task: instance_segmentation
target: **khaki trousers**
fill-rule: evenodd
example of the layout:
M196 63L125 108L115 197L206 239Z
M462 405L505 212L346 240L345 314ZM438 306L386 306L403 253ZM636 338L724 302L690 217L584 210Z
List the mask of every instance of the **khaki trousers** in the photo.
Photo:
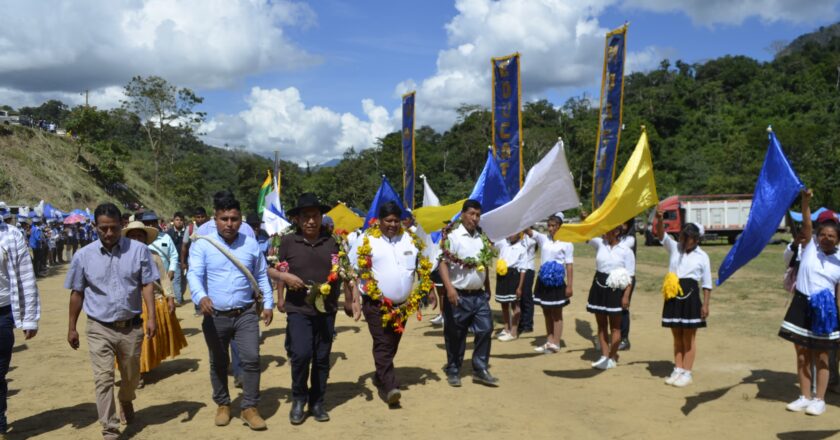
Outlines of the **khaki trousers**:
M104 435L119 432L120 424L114 401L115 359L119 368L121 380L118 398L120 402L129 402L135 400L135 391L138 385L140 374L140 359L143 336L142 324L131 327L116 329L105 326L89 318L87 324L87 337L95 383L96 403L99 421L102 426Z

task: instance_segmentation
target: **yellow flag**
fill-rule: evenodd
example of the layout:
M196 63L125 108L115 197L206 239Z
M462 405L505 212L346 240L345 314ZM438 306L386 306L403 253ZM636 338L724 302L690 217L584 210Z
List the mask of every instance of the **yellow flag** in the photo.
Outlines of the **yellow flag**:
M338 230L342 229L348 232L354 231L362 226L365 220L359 216L342 203L338 203L334 208L327 213L327 214L333 221L335 225L335 229Z
M466 199L464 199L451 204L443 206L425 206L414 210L413 212L416 223L418 224L428 233L440 230L445 226L445 222L452 219L461 209L463 204Z
M608 232L648 208L657 204L658 200L648 139L645 129L642 126L642 133L636 146L625 167L618 178L614 182L610 191L599 208L590 214L582 223L563 225L555 235L555 239L570 242L583 242Z

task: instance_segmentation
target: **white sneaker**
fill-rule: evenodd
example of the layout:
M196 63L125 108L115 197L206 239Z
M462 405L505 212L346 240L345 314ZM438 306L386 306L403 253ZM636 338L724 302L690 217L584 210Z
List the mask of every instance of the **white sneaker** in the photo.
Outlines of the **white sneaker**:
M510 335L510 333L505 329L503 329L497 333L496 338L501 340L502 337L506 335Z
M547 354L557 353L559 351L559 347L547 341L544 345L536 347L534 350L535 352Z
M669 385L673 385L675 381L679 378L682 373L682 372L675 369L674 369L669 377L665 380L665 384Z
M601 356L598 361L592 363L592 367L598 369L604 370L607 369L607 366L610 359L609 358L605 356Z
M497 338L499 341L504 342L512 341L517 339L518 338L509 333L502 333L504 334L500 334Z
M609 369L616 368L617 366L617 361L614 361L616 360L610 358L608 361L605 369Z
M692 376L690 372L682 372L679 376L673 383L672 385L676 387L680 387L681 388L687 386L693 382Z
M824 400L816 398L811 401L811 402L807 407L805 411L808 415L818 416L824 413L826 409L826 406Z
M543 344L534 348L534 351L540 353L545 353L548 345L548 343Z
M787 411L798 412L804 410L810 406L813 400L806 398L800 395L798 399L788 404L786 407Z
M434 318L430 320L430 323L433 325L438 326L443 325L444 319L443 315L441 313Z

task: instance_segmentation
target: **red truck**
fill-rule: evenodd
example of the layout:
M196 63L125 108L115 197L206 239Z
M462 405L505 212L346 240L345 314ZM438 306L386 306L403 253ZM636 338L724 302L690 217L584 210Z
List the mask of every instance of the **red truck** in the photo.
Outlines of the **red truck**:
M727 238L729 244L733 244L745 227L751 205L752 194L724 194L720 195L698 195L692 196L680 195L668 197L660 202L657 207L664 212L665 232L671 234L676 237L685 223L690 222L702 225L706 231L703 239ZM649 245L658 244L652 232L658 223L653 210L648 220L645 243ZM783 229L784 225L784 220L778 228Z

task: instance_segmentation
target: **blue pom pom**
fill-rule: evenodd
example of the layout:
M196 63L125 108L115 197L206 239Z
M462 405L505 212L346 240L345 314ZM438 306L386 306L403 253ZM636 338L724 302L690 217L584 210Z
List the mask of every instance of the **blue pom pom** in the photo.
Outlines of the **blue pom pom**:
M837 330L838 322L837 307L835 303L835 299L830 290L825 289L810 296L809 300L811 316L811 331L818 335L828 335Z
M541 265L538 277L542 284L549 287L558 287L564 284L565 272L565 266L555 261L551 261Z

